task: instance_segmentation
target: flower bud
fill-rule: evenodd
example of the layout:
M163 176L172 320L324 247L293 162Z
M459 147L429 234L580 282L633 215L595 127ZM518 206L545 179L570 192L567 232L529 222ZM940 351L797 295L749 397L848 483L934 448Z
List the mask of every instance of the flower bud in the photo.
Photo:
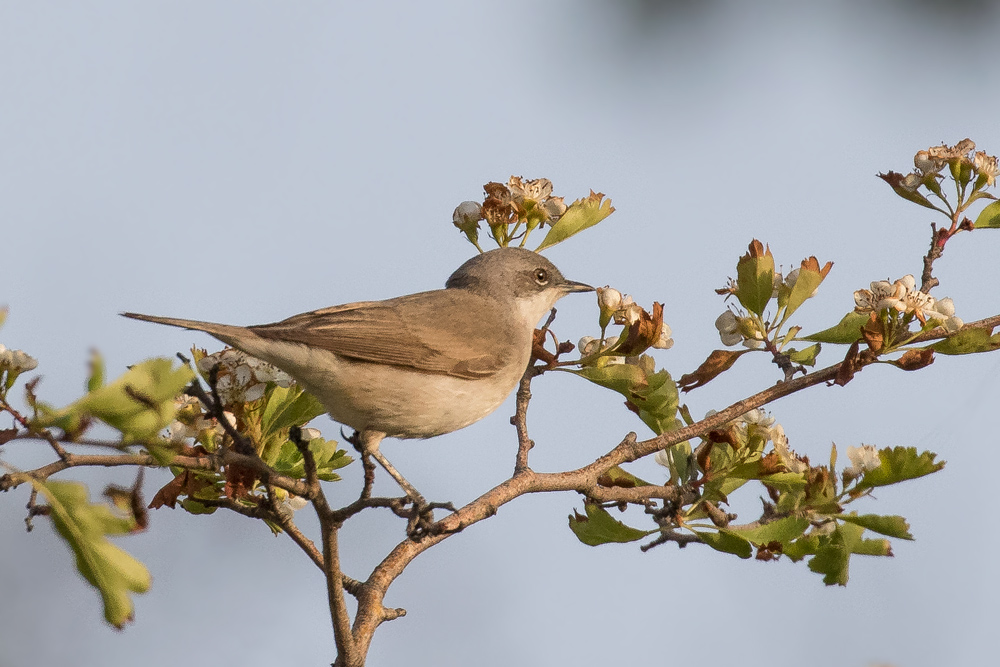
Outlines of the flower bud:
M464 201L454 210L453 217L453 224L460 230L467 234L471 234L479 229L479 221L483 219L482 209L478 203L473 201Z
M599 350L599 342L596 338L589 336L583 336L578 343L578 349L582 356L589 356L595 353Z
M600 313L599 323L602 329L606 327L614 315L621 307L623 299L621 293L617 290L608 286L596 288L596 291Z

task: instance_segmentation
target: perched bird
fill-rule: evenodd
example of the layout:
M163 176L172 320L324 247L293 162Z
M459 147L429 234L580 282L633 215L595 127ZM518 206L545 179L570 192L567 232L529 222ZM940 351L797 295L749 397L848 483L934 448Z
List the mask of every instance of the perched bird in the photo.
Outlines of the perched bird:
M275 323L245 327L124 312L125 317L201 331L285 371L323 404L333 419L356 430L362 451L373 456L416 501L420 496L378 450L383 437L426 438L454 431L476 422L497 409L515 387L530 361L534 328L560 298L572 292L594 291L590 286L565 279L553 264L534 251L510 247L496 249L470 258L448 278L445 289L423 292L381 301L351 303L301 314Z

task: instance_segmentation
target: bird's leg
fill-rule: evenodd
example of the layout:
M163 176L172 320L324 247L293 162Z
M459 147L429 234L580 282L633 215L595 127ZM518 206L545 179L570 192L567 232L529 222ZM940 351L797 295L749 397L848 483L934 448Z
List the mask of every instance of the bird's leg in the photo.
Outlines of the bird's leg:
M424 498L399 472L380 451L379 444L386 434L375 431L362 431L354 434L352 441L361 453L363 458L371 457L391 475L413 504L412 510L404 514L397 511L400 516L405 516L408 520L407 532L411 539L417 540L425 535L436 534L441 531L436 525L433 513L434 509L446 509L452 512L457 511L452 503L428 503Z
M427 502L419 492L401 474L381 452L379 448L381 440L385 437L385 434L377 431L362 431L357 434L362 455L371 457L392 477L416 506L426 506Z

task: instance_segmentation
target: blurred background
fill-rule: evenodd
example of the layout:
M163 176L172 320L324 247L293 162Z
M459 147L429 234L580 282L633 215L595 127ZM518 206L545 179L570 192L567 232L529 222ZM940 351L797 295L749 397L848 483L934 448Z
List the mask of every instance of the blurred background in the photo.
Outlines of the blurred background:
M969 137L990 155L1000 152L995 78L997 15L991 2L782 3L613 1L472 3L208 2L0 3L0 301L11 308L0 342L38 357L42 398L61 405L81 395L90 348L102 351L112 377L137 360L217 344L207 336L122 319L123 309L250 325L325 306L437 288L474 250L449 221L458 202L480 198L482 184L514 175L549 178L568 201L601 190L618 209L608 221L546 253L568 277L663 302L676 345L656 358L677 378L721 345L713 323L725 306L716 294L753 237L767 242L786 271L811 254L836 263L821 292L795 315L807 332L826 328L853 307L852 291L920 270L934 214L897 198L875 173L910 170L916 150ZM544 665L631 662L792 666L985 664L995 651L998 539L989 513L999 460L995 422L1000 354L945 359L912 376L890 367L868 368L846 387L816 388L769 406L797 451L824 461L831 445L917 446L949 461L943 473L884 490L861 510L906 514L917 541L894 544L895 559L854 558L847 588L828 588L802 564L746 562L699 547L582 546L566 527L566 516L583 504L574 494L521 498L492 518L420 556L390 590L386 602L410 613L378 630L369 665ZM290 541L243 517L157 510L148 533L120 541L154 573L154 589L136 599L136 622L120 633L103 624L97 595L74 571L71 554L43 519L24 533L24 488L0 498L0 659L3 665L329 664L335 655L323 579ZM563 470L589 463L631 431L651 435L616 395L564 374L537 379L529 418L535 470ZM463 503L510 475L516 447L512 401L476 426L426 442L387 442L382 449L428 498ZM952 241L935 272L966 322L999 313L997 233L976 232ZM378 514L352 523L342 537L346 572L360 579L403 536L400 521ZM696 417L776 382L778 373L762 356L742 359L733 373L684 398ZM554 329L565 340L596 332L596 308L591 296L563 300ZM5 444L3 460L27 468L49 460L45 447ZM89 481L95 496L107 481L131 483L131 473L90 471L66 476ZM345 503L358 492L360 469L351 467L329 493ZM760 510L752 490L735 503L747 520ZM666 473L650 461L632 470L660 482ZM168 477L147 475L147 498ZM328 438L340 435L325 417L316 422ZM832 364L843 350L830 348L819 359Z

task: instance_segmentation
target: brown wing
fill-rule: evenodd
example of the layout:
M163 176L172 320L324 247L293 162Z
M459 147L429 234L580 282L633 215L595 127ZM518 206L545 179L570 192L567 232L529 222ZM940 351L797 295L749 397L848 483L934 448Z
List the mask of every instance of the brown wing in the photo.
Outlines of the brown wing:
M247 327L261 337L318 347L352 359L407 367L430 373L437 373L470 379L490 377L531 344L526 332L518 332L509 317L500 317L497 304L489 298L463 290L451 289L416 294L378 302L362 302L333 307L297 315L277 323Z

